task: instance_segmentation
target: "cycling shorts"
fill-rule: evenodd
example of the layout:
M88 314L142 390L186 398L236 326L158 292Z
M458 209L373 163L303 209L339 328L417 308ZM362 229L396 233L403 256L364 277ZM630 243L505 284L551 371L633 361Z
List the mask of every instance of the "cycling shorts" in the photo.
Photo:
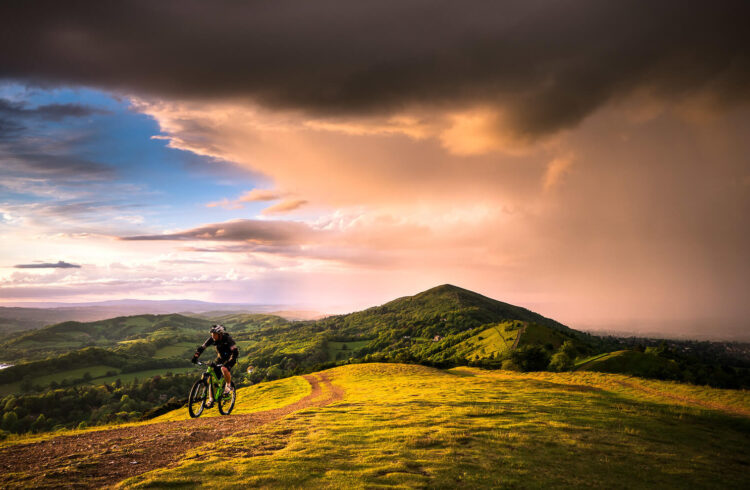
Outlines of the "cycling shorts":
M217 357L214 362L217 364L221 364L225 367L231 372L232 367L236 364L236 360L230 360L225 363L224 364L224 360L220 357ZM216 375L221 379L223 378L222 368L218 367L214 367Z

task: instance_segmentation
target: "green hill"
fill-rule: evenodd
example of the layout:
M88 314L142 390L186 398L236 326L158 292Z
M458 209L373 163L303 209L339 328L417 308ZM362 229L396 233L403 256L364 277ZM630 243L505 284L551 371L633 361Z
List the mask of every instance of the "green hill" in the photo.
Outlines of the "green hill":
M127 349L129 345L138 341L147 341L157 348L162 344L166 344L186 336L195 338L198 332L206 332L207 321L175 314L169 315L142 315L127 317L121 317L86 323L70 321L52 325L14 337L0 345L0 349L4 360L16 362L25 359L38 359L86 347L114 348L119 347Z
M632 350L621 350L602 354L583 360L576 365L576 370L628 374L641 377L668 379L676 379L679 375L680 371L677 361L659 356L656 352L645 353Z
M509 320L515 320L542 325L565 332L572 333L573 331L560 323L526 309L501 302L462 288L445 284L412 296L400 298L382 305L351 314L331 317L317 323L324 325L330 325L342 334L361 335L376 334L384 330L395 329L400 333L417 337L431 338L435 335L446 335L458 333L486 324L498 323Z
M231 329L242 348L255 342L242 339L249 333L269 327L289 324L284 319L270 315L227 315L213 321L175 314L165 315L141 315L90 322L65 322L49 326L13 337L1 345L2 359L16 365L0 371L0 396L36 387L41 388L96 383L110 383L119 378L123 381L155 375L169 370L175 373L190 371L192 367L187 361L198 345L207 338L209 325L216 321L224 321Z
M748 443L750 436L750 399L745 391L715 389L590 372L558 373L520 373L460 368L445 371L422 366L391 364L358 364L239 389L236 413L218 420L215 408L199 419L189 419L185 407L148 422L8 440L0 448L4 487L115 486L126 488L256 488L748 488L750 483ZM29 465L28 461L44 461L44 465Z
M261 330L247 336L248 340L256 340L248 352L254 363L262 367L276 365L291 366L310 365L327 361L354 359L410 361L432 364L459 363L482 359L498 359L511 351L516 338L535 338L553 350L567 339L586 350L588 345L587 336L529 310L491 299L476 293L451 285L442 285L413 296L400 298L382 305L351 314L334 316L313 322L299 322ZM537 341L523 340L521 345L531 344Z
M225 313L213 318L197 318L180 315L140 315L86 323L66 322L14 337L0 345L1 360L15 364L58 356L89 347L97 347L141 359L150 359L155 370L159 366L180 367L204 338L209 324L216 322L224 323L239 345L241 354L236 372L243 373L250 365L254 366L252 381L270 380L350 362L406 362L446 368L462 365L523 370L549 369L563 371L574 368L661 378L693 381L723 387L741 387L750 384L748 372L720 365L707 366L697 361L684 361L665 351L651 352L626 351L599 358L588 357L623 348L608 346L605 340L577 331L527 309L498 301L452 285L442 285L412 296L400 298L362 311L311 321L292 322L274 315ZM110 380L108 365L94 363L88 375ZM52 373L32 370L42 388ZM0 386L0 394L12 392L20 387L17 378L14 386ZM79 379L79 371L56 376L61 379Z

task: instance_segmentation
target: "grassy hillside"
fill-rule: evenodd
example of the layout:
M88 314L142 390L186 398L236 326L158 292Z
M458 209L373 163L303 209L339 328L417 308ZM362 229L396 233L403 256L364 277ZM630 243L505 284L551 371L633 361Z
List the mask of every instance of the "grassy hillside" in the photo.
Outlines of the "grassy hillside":
M363 311L313 321L291 322L275 315L224 313L214 318L196 318L179 315L143 315L86 323L66 322L14 337L0 345L1 360L17 363L57 356L89 346L95 346L122 354L154 361L153 365L142 367L149 371L161 366L180 367L206 335L207 326L216 322L224 323L240 347L241 356L236 372L244 372L249 365L256 366L252 381L269 380L328 367L353 360L372 362L409 362L445 368L469 364L482 367L530 370L550 369L560 371L572 369L577 360L581 369L683 380L726 387L750 386L750 370L717 364L709 366L699 361L687 361L663 349L653 352L623 351L605 358L590 359L583 367L580 362L588 356L605 353L608 347L605 340L573 330L557 322L523 308L507 304L455 286L443 285L410 297L405 297ZM19 389L18 379L6 380L0 373L0 394ZM95 378L105 366L115 367L101 361L70 369L90 367L89 374ZM33 369L28 375L42 378L40 386L53 374ZM69 381L78 371L55 376Z
M121 347L127 350L128 342L143 340L153 343L166 345L187 336L195 338L199 332L206 332L206 321L175 314L171 315L141 315L129 317L121 317L88 323L74 322L65 322L49 326L14 337L0 345L3 358L15 362L42 358L86 347L97 347L110 348Z
M208 337L208 329L212 321L172 314L168 315L139 315L86 323L76 322L64 322L12 337L0 346L3 360L13 362L15 366L0 371L0 396L25 391L74 385L111 383L117 379L124 381L156 375L169 370L176 373L189 371L191 365L186 362L198 346ZM241 340L252 332L287 324L282 318L264 314L244 315L227 315L218 319L225 322L238 340L242 350L256 342Z
M442 285L410 297L399 298L383 305L346 315L330 317L317 323L336 330L343 335L375 335L387 330L396 330L398 334L429 338L462 332L486 324L498 323L508 320L518 320L543 325L566 332L573 332L568 327L523 308L504 303L452 285Z
M630 350L622 350L595 356L584 360L576 365L576 370L582 370L615 373L626 373L643 377L654 377L671 378L679 374L679 365L673 360L661 357L655 353L646 353Z
M528 331L531 339L520 345L541 342L550 349L550 354L566 340L573 342L584 351L588 349L589 337L554 321L525 309L497 301L455 286L442 285L411 297L400 298L380 306L349 314L330 317L313 322L277 323L250 331L238 338L249 342L244 350L254 365L289 373L301 367L311 367L352 358L379 361L417 362L436 365L453 365L486 359L498 359L509 354L518 336L522 341Z
M596 373L518 373L462 368L446 371L414 365L364 364L339 367L328 372L334 384L344 389L344 398L329 405L302 410L278 421L205 445L188 447L179 465L152 471L125 481L125 487L203 486L340 488L404 487L473 488L482 487L563 488L747 488L750 484L748 445L750 441L750 396L747 392L720 390ZM240 390L240 398L247 413L295 401L306 394L304 383L296 377ZM162 418L185 418L184 408ZM22 481L23 474L12 474L11 481Z

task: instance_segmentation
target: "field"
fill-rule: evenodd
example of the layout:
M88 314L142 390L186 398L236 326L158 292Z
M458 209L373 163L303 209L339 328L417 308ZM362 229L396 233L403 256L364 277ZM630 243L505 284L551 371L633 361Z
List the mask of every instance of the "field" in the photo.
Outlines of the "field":
M191 365L186 361L186 367L168 368L162 368L122 373L116 368L101 365L81 368L63 371L53 374L40 376L31 378L31 383L45 386L54 381L58 383L65 379L69 381L82 378L87 371L92 377L90 381L78 384L89 384L98 385L111 383L119 379L123 382L129 382L135 379L144 380L157 375L163 375L168 372L175 374L183 374L191 372L195 372L197 377L199 373L195 367ZM4 396L15 393L19 391L20 382L15 382L0 385L0 396ZM116 375L106 376L106 372L116 372Z
M362 341L342 342L327 341L327 352L329 357L329 361L334 361L342 359L346 359L352 355L352 352L366 346L371 341L367 340L360 340Z
M594 372L552 373L524 373L463 368L441 370L415 365L389 364L353 364L302 377L293 377L240 389L234 415L210 422L217 414L214 408L200 419L189 419L185 407L147 422L8 439L0 449L8 487L68 481L86 485L122 481L123 487L285 487L336 488L413 487L460 488L494 487L507 488L748 488L750 457L750 392L718 389ZM39 444L46 469L39 473L20 463L36 447L32 442ZM313 380L319 397L335 391L339 394L319 403L302 402L312 397ZM82 457L86 464L69 463Z
M177 357L181 355L187 359L193 354L199 342L181 342L163 347L157 350L153 357L156 358L164 358Z
M750 396L747 392L711 389L595 373L524 374L463 368L443 371L418 366L377 364L346 366L329 371L334 383L344 389L344 399L327 406L307 409L241 437L231 437L188 454L178 467L153 471L126 481L125 486L160 486L178 485L224 487L229 477L235 486L306 487L324 488L396 486L401 487L561 487L740 488L749 486ZM276 400L301 396L305 393L288 379L272 385L260 385L243 390L243 396L255 400L276 396ZM284 429L289 435L272 452L260 456L227 458L217 449L231 447L236 454L251 450ZM184 417L184 410L164 417Z
M504 322L487 329L457 345L456 350L459 354L470 360L484 358L488 358L494 355L498 355L511 350L521 330L515 328L506 330L506 328L518 322Z

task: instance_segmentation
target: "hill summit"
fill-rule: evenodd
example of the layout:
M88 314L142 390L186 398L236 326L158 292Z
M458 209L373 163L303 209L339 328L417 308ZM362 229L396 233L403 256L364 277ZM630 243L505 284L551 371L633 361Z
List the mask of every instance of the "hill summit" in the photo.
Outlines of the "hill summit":
M553 320L524 308L501 302L451 284L444 284L412 296L399 298L379 306L348 314L333 316L313 322L302 322L284 327L250 332L240 340L247 341L248 354L256 366L278 366L287 371L290 366L307 366L351 360L415 362L431 365L448 366L474 361L498 366L517 348L529 345L541 345L551 354L568 340L584 348L585 336ZM240 318L225 318L225 323L232 332L243 325Z
M449 284L443 284L412 296L400 298L387 303L381 307L391 310L414 311L458 311L469 310L475 312L477 319L483 318L488 322L496 322L508 320L514 320L538 323L561 331L572 332L570 328L556 321L524 308L499 301L460 287Z

